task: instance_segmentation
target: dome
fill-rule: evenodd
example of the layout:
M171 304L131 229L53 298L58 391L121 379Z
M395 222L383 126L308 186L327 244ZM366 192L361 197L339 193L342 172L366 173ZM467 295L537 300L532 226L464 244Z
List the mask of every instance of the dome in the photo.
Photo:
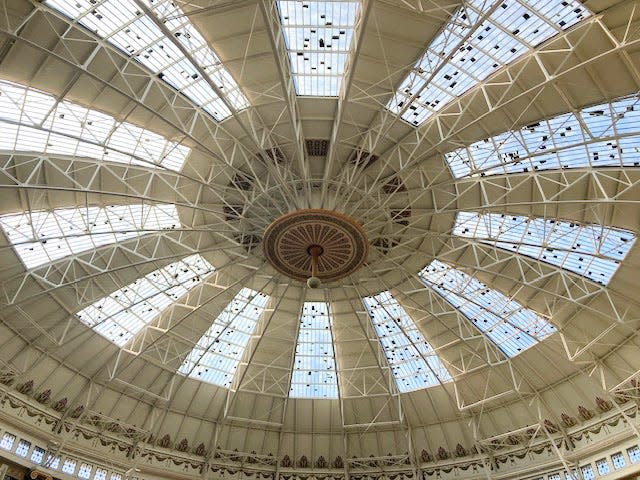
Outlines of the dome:
M0 458L51 477L105 480L168 478L421 478L585 478L640 470L637 409L640 369L638 270L640 127L637 3L629 1L455 0L13 0L0 4L0 264Z

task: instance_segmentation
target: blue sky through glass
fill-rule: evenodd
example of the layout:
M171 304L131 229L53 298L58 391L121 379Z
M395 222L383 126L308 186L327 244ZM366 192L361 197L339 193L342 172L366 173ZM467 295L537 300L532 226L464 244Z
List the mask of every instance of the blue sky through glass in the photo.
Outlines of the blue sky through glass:
M393 373L399 392L406 392L421 389L452 380L449 373L431 346L425 339L411 318L387 290L373 296L363 298L363 302L371 319L386 356L389 365Z

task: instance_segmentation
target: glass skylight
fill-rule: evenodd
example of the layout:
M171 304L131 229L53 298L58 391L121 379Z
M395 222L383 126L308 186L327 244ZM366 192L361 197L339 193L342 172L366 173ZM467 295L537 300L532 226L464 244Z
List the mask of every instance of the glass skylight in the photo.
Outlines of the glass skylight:
M541 170L615 166L634 167L640 166L640 100L636 95L618 99L612 102L587 108L575 113L568 113L535 123L516 131L509 131L446 154L445 158L455 178L468 176L516 173Z
M203 279L214 271L214 267L198 253L156 270L88 306L76 314L82 322L120 347L124 345L162 312L192 289L201 283Z
M170 141L157 134L125 122L118 122L111 116L65 101L57 102L53 96L28 87L5 81L0 81L0 151L34 152L83 157L128 164L149 165L149 162L177 171L181 169L186 157L190 152L189 148Z
M363 298L364 304L369 314L384 351L400 392L406 392L437 385L441 382L447 382L451 380L450 375L431 346L424 338L413 321L387 290L373 296Z
M171 0L144 0L145 4L189 53L196 65L184 55L171 39L166 37L162 31L153 21L139 9L135 2L127 0L46 0L47 4L60 11L109 42L139 62L190 99L220 121L231 115L230 111L220 98L198 71L198 65L222 92L231 105L238 110L246 108L248 103L238 86L215 53L208 46L207 42L191 23L188 16Z
M269 299L268 296L248 288L243 288L220 314L199 341L183 362L177 372L199 380L226 387L230 387L238 365Z
M602 285L607 285L634 243L636 238L632 232L599 225L583 225L567 221L492 213L458 212L452 234L479 240L506 250L528 256L547 263L558 266L585 277Z
M28 269L40 266L62 258L110 244L144 235L148 231L171 229L181 226L175 205L166 204L152 205L116 205L104 207L63 208L46 211L25 212L0 216L0 223L7 238L24 264Z
M556 331L555 327L542 317L499 292L489 288L481 282L465 273L437 260L434 260L418 274L423 283L437 292L462 313L481 331L485 333L507 356L512 357L533 345Z
M338 96L350 47L357 16L359 12L359 1L332 0L328 1L300 0L278 0L280 17L290 58L297 95L320 96Z
M391 111L398 114L409 101L409 108L402 114L402 118L413 125L419 125L454 99L466 92L498 70L526 53L541 43L590 15L587 9L577 0L554 1L538 0L505 0L482 22L481 17L488 13L495 2L487 0L468 0L453 16L449 22L435 38L413 68L386 107Z
M333 341L331 327L332 319L328 303L324 302L305 302L302 311L291 383L290 396L301 398L338 398L338 389L335 357L333 349Z

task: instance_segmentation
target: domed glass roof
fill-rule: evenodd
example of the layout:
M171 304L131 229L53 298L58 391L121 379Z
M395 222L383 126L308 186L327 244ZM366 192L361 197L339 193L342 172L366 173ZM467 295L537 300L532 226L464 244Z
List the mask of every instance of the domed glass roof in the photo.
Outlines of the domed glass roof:
M141 440L153 445L166 436L207 450L318 459L385 457L396 466L422 464L441 451L461 457L496 439L578 415L578 407L593 408L595 399L609 401L640 373L637 332L640 304L636 291L640 140L636 31L628 2L505 0L374 0L289 1L49 0L33 3L21 0L2 7L0 57L0 223L4 253L0 270L0 370L9 390L27 384L65 405L58 410L82 422L93 415L141 432Z

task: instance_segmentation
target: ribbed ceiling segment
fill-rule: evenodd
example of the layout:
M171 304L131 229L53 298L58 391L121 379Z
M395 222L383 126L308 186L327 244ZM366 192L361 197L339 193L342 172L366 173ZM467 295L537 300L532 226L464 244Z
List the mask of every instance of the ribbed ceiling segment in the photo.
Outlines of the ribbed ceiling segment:
M453 234L475 239L515 253L521 254L552 265L558 266L601 284L607 285L623 260L635 242L636 235L628 231L600 225L583 225L578 223L553 219L531 218L525 216L490 213L458 212Z
M138 205L114 205L103 207L60 208L48 211L33 211L0 216L0 224L7 238L26 267L30 269L73 255L154 232L178 228L180 224L175 204L151 205L136 204Z
M464 272L437 260L434 260L419 273L420 279L428 286L440 294L455 307L459 309L479 330L487 335L507 356L512 357L534 345L556 331L555 327L547 320L498 291L487 287L486 285Z
M277 0L291 64L291 69L298 95L313 96L338 96L348 58L354 29L360 8L360 1L336 0L327 1L305 0Z
M632 167L640 165L640 100L634 95L602 104L595 105L574 113L568 113L528 125L518 130L506 132L474 143L446 154L445 158L456 178L478 175L483 176L546 170L619 166Z
M332 328L332 317L329 304L325 302L304 302L298 328L298 336L291 382L290 396L300 398L338 398L338 385Z
M223 120L232 114L228 104L235 110L246 108L249 104L238 86L217 56L181 9L172 0L142 0L138 3L130 0L47 0L47 4L67 15L132 57L208 112L218 120ZM219 92L224 92L224 102Z
M269 300L269 296L248 288L243 288L215 320L183 362L177 372L210 383L226 387L230 387L239 362L243 355L248 343Z
M92 329L120 347L123 346L161 313L176 302L190 290L196 287L209 275L214 272L214 267L200 255L196 254L170 264L154 271L86 307L77 313L78 318Z
M454 15L444 29L432 42L387 105L390 111L401 115L403 119L414 125L419 125L451 102L454 98L459 97L492 74L530 51L541 43L590 15L578 0L548 2L541 0L472 0L465 3Z
M51 95L29 87L6 81L0 81L0 150L10 152L33 152L83 157L134 165L159 166L179 171L191 149L177 143L170 141L155 133L126 122L120 122L111 116L98 111L86 108L65 100L60 101Z
M61 425L61 452L33 450L36 462L86 451L98 463L104 444L115 470L136 463L145 476L208 475L378 478L493 474L496 460L507 479L503 452L525 452L524 462L542 448L541 462L549 464L546 446L638 405L614 404L621 387L637 397L640 301L635 293L640 169L637 165L638 5L626 2L297 1L291 8L316 14L286 26L282 13L286 1L0 1L0 395L9 399L2 412L22 401L46 418L32 435L55 439ZM351 217L366 233L360 249L367 259L346 277L312 288L278 271L264 258L265 232L279 218L304 209L320 209ZM403 116L423 100L425 121L416 127L390 111L387 106L427 45L434 45L417 85L440 103L403 96ZM291 70L300 87L308 79L318 95L296 95ZM309 155L307 141L324 140L327 155ZM294 70L292 61L315 62L326 70ZM301 50L288 45L282 32L303 36ZM328 13L357 3L345 21ZM37 417L2 418L23 426ZM460 8L476 12L451 23ZM224 92L247 95L228 102ZM501 42L497 52L488 52L497 37ZM292 255L285 245L278 245L283 256ZM224 83L226 71L238 84Z
M399 392L407 392L441 384L445 382L451 381L451 376L431 346L424 338L412 319L388 291L372 296L363 298L364 305L370 317L383 348L389 365L395 378Z

